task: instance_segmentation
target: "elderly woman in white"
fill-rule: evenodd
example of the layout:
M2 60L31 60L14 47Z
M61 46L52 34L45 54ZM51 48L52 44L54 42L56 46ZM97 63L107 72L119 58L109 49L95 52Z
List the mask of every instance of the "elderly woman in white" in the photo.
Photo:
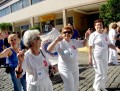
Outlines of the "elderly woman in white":
M116 50L115 46L112 44L111 44L107 35L108 34L103 33L103 21L100 19L94 21L94 26L96 31L91 34L89 38L89 64L93 65L93 67L95 71L95 78L94 82L93 87L95 90L96 91L108 91L105 89L106 87L105 83L107 82L107 78L108 64L108 48L112 48L112 49Z
M23 37L23 39L25 46L29 48L27 52L26 50L25 56L23 51L21 51L19 52L18 55L19 62L17 67L16 70L17 77L19 78L26 72L27 89L27 91L53 91L52 83L49 77L48 70L49 64L46 58L46 56L43 50L41 49L40 48L41 44L41 40L39 36L39 31L37 30L30 30L26 31Z
M64 84L64 91L78 91L79 89L79 74L78 59L78 52L77 48L80 48L85 46L87 42L88 35L86 33L85 35L85 39L82 41L77 40L75 39L71 39L71 38L73 34L72 28L68 26L64 26L66 27L62 28L62 34L55 39L48 47L49 48L47 48L49 52L56 51L58 52L58 69L61 76L63 80Z

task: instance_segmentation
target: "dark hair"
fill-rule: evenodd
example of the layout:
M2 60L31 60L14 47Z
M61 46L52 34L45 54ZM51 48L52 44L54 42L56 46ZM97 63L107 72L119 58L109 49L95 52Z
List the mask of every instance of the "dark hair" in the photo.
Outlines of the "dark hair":
M95 25L95 24L101 22L103 25L103 20L102 19L98 19L94 21L94 27Z
M64 30L70 30L72 33L73 35L73 31L71 27L69 26L64 26L66 27L62 28L62 32Z
M118 26L115 22L112 26L113 29L116 29Z
M102 27L105 29L105 28L108 29L110 27L107 26Z
M8 34L10 35L11 34L8 30Z
M16 34L16 32L12 32L12 34Z
M22 30L21 35L23 38L24 33L28 30Z

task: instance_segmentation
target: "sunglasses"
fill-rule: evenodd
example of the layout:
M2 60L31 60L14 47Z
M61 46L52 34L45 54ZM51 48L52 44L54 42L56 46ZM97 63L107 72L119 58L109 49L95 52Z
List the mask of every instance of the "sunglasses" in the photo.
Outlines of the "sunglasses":
M66 34L72 34L72 32L70 31L66 31L62 33L64 34L68 33Z
M41 40L40 37L35 37L34 40Z

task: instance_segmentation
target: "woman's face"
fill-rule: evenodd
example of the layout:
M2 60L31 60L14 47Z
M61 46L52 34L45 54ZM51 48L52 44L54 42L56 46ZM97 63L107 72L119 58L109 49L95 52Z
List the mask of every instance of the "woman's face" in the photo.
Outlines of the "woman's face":
M34 40L33 38L32 46L36 48L40 48L41 46L41 40L39 35L35 35Z
M95 24L95 27L96 31L101 32L103 31L103 26L102 22L99 22Z
M18 38L16 36L12 36L9 40L10 45L16 47L14 46L18 46Z
M69 29L65 29L62 31L62 35L64 39L69 41L71 39L72 35L72 31Z

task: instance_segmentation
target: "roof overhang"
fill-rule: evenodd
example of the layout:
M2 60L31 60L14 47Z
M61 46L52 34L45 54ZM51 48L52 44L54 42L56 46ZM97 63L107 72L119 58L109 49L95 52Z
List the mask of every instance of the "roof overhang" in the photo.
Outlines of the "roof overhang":
M78 12L86 14L90 14L98 12L100 5L106 3L106 0L63 0L65 1L57 0L46 0L44 1L43 1L34 5L32 5L28 7L15 12L0 18L0 22L15 22L20 21L33 17L38 16L42 16L49 13L55 13L59 11L61 11L65 9L71 9Z

